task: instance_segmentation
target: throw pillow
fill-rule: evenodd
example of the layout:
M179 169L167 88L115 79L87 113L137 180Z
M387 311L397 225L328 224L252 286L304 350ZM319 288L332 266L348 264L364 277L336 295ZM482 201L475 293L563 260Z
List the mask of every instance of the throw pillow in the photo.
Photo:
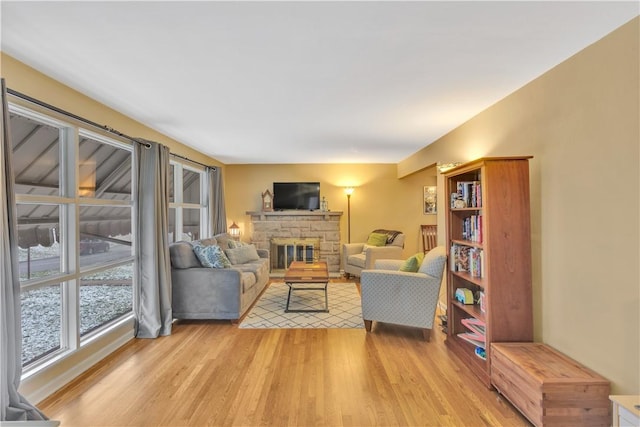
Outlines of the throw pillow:
M227 233L221 233L214 236L213 237L217 240L217 244L222 248L225 249L229 248L229 241L233 240L229 234Z
M228 245L230 249L234 249L240 247L249 245L247 243L240 241L232 240L228 240Z
M210 268L227 268L231 267L231 264L220 247L216 245L206 246L198 245L193 246L193 250L202 265L202 266Z
M241 246L236 248L232 248L226 249L224 251L232 265L243 264L248 262L255 261L260 259L256 249L254 245L250 244L251 245Z
M399 271L410 272L418 272L424 258L424 252L420 252L410 257L400 266Z
M371 233L368 238L368 240L365 244L372 246L385 246L387 241L387 236L386 234L376 233Z

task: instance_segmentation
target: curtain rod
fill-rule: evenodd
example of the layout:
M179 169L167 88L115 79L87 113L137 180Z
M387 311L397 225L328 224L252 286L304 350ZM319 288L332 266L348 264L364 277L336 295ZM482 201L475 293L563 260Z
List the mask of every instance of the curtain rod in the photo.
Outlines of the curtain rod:
M125 134L113 128L106 125L101 125L95 122L49 104L7 87L7 93L32 103L51 110L84 123L100 129L127 139L133 142L145 145L148 149L151 145L138 139ZM171 155L214 170L217 168L187 158L183 156L171 153L169 154Z
M48 109L52 110L58 113L98 128L125 138L133 142L140 143L149 147L150 145L139 141L135 138L118 131L115 129L105 125L101 125L88 119L59 108L9 88L7 88L7 93L23 99L27 101Z
M178 158L183 159L192 163L194 163L210 169L214 170L218 169L216 167L207 165L203 163L190 159L184 156L172 153L170 153L170 155Z

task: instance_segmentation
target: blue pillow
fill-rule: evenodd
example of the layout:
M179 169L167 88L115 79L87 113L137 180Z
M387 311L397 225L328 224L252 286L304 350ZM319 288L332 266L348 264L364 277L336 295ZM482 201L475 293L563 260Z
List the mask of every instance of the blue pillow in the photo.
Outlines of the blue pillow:
M199 260L202 266L212 268L230 268L231 264L229 260L226 256L224 252L218 245L204 246L200 245L196 245L192 248L195 254Z

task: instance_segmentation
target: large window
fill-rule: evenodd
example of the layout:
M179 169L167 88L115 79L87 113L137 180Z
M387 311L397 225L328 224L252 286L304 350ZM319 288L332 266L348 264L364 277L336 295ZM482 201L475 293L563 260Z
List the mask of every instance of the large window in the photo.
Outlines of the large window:
M133 154L131 142L98 130L88 129L83 123L43 108L35 110L10 103L10 126L18 221L19 271L21 298L23 349L22 355L23 373L28 375L46 364L53 363L93 341L97 337L132 317L135 255L132 244L136 236L133 218L134 195L132 166ZM190 162L172 159L170 171L170 240L196 240L208 234L208 181L205 169Z
M23 346L22 361L26 371L51 358L59 357L84 345L91 337L101 333L110 325L131 315L134 273L132 214L132 149L130 143L90 131L77 124L17 106L10 105L10 125L18 220L19 272L21 291Z

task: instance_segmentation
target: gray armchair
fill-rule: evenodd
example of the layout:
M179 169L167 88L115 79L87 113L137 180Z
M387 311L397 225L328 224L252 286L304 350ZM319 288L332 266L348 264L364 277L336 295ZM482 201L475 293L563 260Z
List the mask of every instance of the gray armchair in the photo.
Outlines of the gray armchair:
M399 260L403 258L403 251L405 236L402 232L394 235L392 240L383 246L370 246L365 243L349 243L343 244L342 256L345 276L348 278L352 275L359 276L364 269L370 269L374 268L375 261L379 259L395 259Z
M399 271L399 267L403 264L403 260L378 260L375 265L375 269L362 271L361 284L362 312L366 330L371 331L373 321L390 323L423 328L423 336L427 342L430 338L430 333L433 326L440 288L446 262L446 252L443 246L439 246L426 253L417 273Z

